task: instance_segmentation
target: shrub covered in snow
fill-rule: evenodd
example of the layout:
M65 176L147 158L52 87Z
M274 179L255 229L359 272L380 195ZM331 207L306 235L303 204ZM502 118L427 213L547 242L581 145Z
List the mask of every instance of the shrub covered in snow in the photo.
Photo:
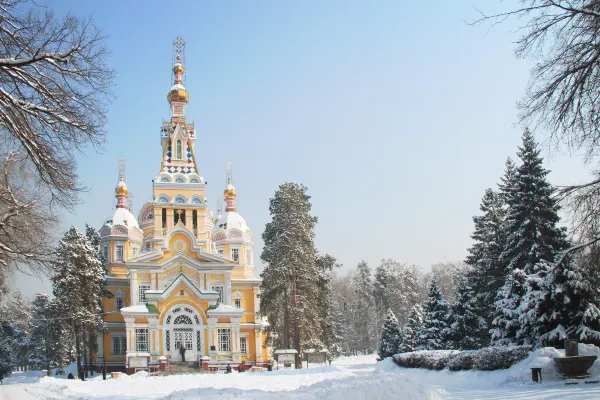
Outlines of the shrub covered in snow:
M468 350L467 351L463 351L459 354L451 358L445 367L452 371L467 370L471 370L473 366L477 352Z
M487 371L510 368L514 364L527 358L532 350L531 346L517 346L515 347L491 347L473 351L441 350L421 351L399 354L394 357L394 362L401 367L414 368L424 368L434 370L441 370L446 368L453 371L464 370L482 370Z
M486 370L486 371L510 368L514 364L526 358L533 349L529 346L519 346L515 347L494 347L484 348L477 351L474 360L472 369L479 370Z
M424 368L434 370L442 370L446 367L450 359L461 353L459 350L423 350L408 353L404 353L394 356L395 363L400 366L410 368Z

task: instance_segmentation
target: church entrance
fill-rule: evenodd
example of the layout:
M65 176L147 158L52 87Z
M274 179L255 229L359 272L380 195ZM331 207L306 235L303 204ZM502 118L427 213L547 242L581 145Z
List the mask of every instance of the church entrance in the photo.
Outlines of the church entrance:
M180 348L185 348L185 361L196 361L199 357L203 356L203 340L204 328L197 312L188 306L183 305L181 306L174 306L169 312L166 318L163 326L164 334L164 345L165 353L171 356L171 361L182 361L183 359Z

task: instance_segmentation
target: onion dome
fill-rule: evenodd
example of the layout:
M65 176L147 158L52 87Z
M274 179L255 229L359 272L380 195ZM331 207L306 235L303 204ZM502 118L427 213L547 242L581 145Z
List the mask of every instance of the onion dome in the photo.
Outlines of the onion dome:
M175 84L171 88L168 95L168 99L169 103L176 102L181 102L188 103L189 99L189 95L186 89L182 84L182 76L185 70L181 62L181 58L179 54L177 57L177 61L173 68L173 72L175 77Z
M115 193L118 195L127 196L128 194L128 190L127 186L124 181L124 177L122 173L121 172L119 182L115 190Z

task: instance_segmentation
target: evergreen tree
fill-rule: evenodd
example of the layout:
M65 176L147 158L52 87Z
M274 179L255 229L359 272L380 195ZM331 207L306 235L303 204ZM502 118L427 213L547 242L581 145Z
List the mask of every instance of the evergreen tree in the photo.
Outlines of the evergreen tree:
M13 323L3 319L0 319L0 380L9 375L17 367L18 357L18 351L19 343L23 342L23 334L19 328Z
M522 162L516 170L516 175L508 192L506 222L503 234L505 239L501 260L505 267L508 278L504 286L499 291L499 297L496 303L496 325L505 327L494 333L509 334L519 334L513 341L509 335L501 338L518 343L525 343L535 339L535 335L528 325L519 326L519 315L527 312L531 304L521 304L521 299L525 293L525 287L509 276L522 270L525 275L537 274L539 266L546 265L542 262L552 262L559 253L568 247L564 229L558 227L559 219L558 213L559 207L553 195L554 189L546 179L549 172L543 168L539 149L530 131L526 129L522 137L523 143L519 150L518 155ZM530 281L529 285L535 284Z
M31 350L31 344L29 337L32 320L32 306L30 301L26 299L22 292L16 291L11 294L7 301L0 309L0 318L5 320L11 322L18 331L17 337L19 341L14 343L14 347L12 352L12 356L16 365L27 371L28 365L28 357Z
M425 306L422 329L419 331L418 346L418 350L439 350L449 347L447 342L447 332L448 326L447 321L448 311L448 304L442 297L435 279L430 284L428 299Z
M279 188L271 200L269 209L273 220L266 225L263 235L264 247L260 259L266 264L262 276L260 307L260 313L268 319L267 333L275 348L295 348L300 355L303 348L311 348L324 346L321 341L322 335L317 303L319 290L318 280L320 275L316 264L317 254L314 242L315 238L314 229L318 219L310 214L311 208L310 197L305 186L293 183L283 183ZM296 366L300 367L300 359L296 357Z
M63 318L62 308L57 301L51 300L47 294L38 294L33 304L33 314L35 321L31 333L31 342L33 346L30 356L30 362L34 365L47 370L47 375L51 377L51 372L53 368L62 368L70 363L74 354L72 338L69 322Z
M520 269L516 269L510 273L501 289L499 289L495 306L495 318L492 323L493 327L490 331L492 344L497 345L510 345L523 344L517 340L517 333L520 329L519 320L519 308L521 301L521 293L524 293L524 288L526 277L524 271Z
M456 300L452 305L450 316L451 324L448 330L448 338L454 345L456 349L467 350L471 350L481 348L487 341L488 335L486 321L480 316L484 313L479 308L479 302L470 283L470 279L467 275L458 276Z
M53 291L56 298L63 306L62 312L71 325L71 331L75 342L78 374L81 369L82 342L84 332L92 326L101 327L103 323L101 316L100 298L105 287L104 276L105 270L93 247L85 236L72 226L59 242L53 264Z
M356 336L356 343L355 348L363 354L371 354L377 347L376 327L374 326L375 318L375 308L372 290L371 270L366 262L363 261L358 264L356 272L353 278L354 299L353 306L354 313L353 320L353 329Z
M497 292L504 282L505 278L505 270L500 261L500 256L503 248L501 232L504 216L502 197L491 189L487 189L481 203L480 208L482 215L473 217L473 221L475 225L475 230L471 237L475 242L470 250L465 263L471 267L470 279L479 304L478 309L482 311L482 316L490 326L493 317L492 312ZM510 174L511 163L507 167L507 173Z
M335 300L333 295L332 282L332 275L333 269L340 266L336 261L335 257L328 255L318 257L316 263L319 274L318 281L318 293L317 304L319 316L321 335L320 341L324 347L329 350L329 354L336 353L339 346L339 339L334 314Z
M404 333L404 340L400 349L399 348L400 352L411 352L416 350L419 344L419 336L423 326L423 312L422 308L419 304L415 304L411 309L408 316L405 324Z
M402 333L397 319L392 310L388 310L387 314L382 326L378 353L380 360L394 355L398 353L402 342L403 342Z

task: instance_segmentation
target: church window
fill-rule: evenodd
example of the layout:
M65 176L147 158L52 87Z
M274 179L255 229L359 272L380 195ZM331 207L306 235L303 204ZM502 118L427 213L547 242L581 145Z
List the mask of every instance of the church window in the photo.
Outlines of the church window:
M102 250L102 254L105 261L106 262L108 262L109 261L108 256L108 246L106 245L104 245Z
M188 316L184 315L180 315L175 318L174 323L175 325L184 324L188 325L192 325L192 321Z
M170 345L170 330L166 330L166 350L169 351L171 350Z
M184 295L184 290L180 290L179 295L182 296Z
M117 262L121 262L124 260L123 245L117 245L116 248L116 260Z
M193 210L192 213L192 218L193 232L196 233L197 231L197 210Z
M150 252L151 247L151 243L150 242L146 242L145 244L145 248L146 252Z
M218 331L218 351L223 352L229 352L230 350L231 338L231 334L230 329L226 328L219 328Z
M196 179L194 178L190 180L190 183L198 183L200 182Z
M176 178L176 181L174 182L179 183L184 183L184 180L181 178Z
M124 336L112 336L112 354L115 355L124 355L126 352L126 337Z
M161 182L169 182L169 179L165 177L163 177L162 179L161 177Z
M246 265L252 265L252 254L251 250L247 249L246 252Z
M145 295L146 291L150 290L150 285L139 285L138 288L138 299L140 303L146 303L147 301L146 297Z
M218 303L223 303L224 293L224 287L222 286L213 286L213 289L217 292L219 296L218 301Z
M165 208L163 208L162 211L162 228L165 229L167 224L166 222L167 220L167 213Z
M115 305L116 311L120 311L121 308L125 307L124 301L124 297L120 296L116 297L115 298Z
M248 354L248 344L247 337L240 337L240 352L244 354Z
M217 250L218 254L222 256L224 255L224 251L223 247L219 247Z
M235 305L237 308L241 308L241 299L235 299Z
M202 331L198 330L196 332L197 350L197 351L201 351L201 332Z
M232 260L237 263L239 263L239 248L232 248L231 251L231 260Z
M176 159L182 159L182 144L181 140L177 140L176 143Z
M138 249L137 246L133 246L135 247L132 247L132 256L133 258L137 257L138 253Z
M142 328L140 329L135 329L136 337L136 351L141 352L147 352L148 350L148 329L146 328Z

